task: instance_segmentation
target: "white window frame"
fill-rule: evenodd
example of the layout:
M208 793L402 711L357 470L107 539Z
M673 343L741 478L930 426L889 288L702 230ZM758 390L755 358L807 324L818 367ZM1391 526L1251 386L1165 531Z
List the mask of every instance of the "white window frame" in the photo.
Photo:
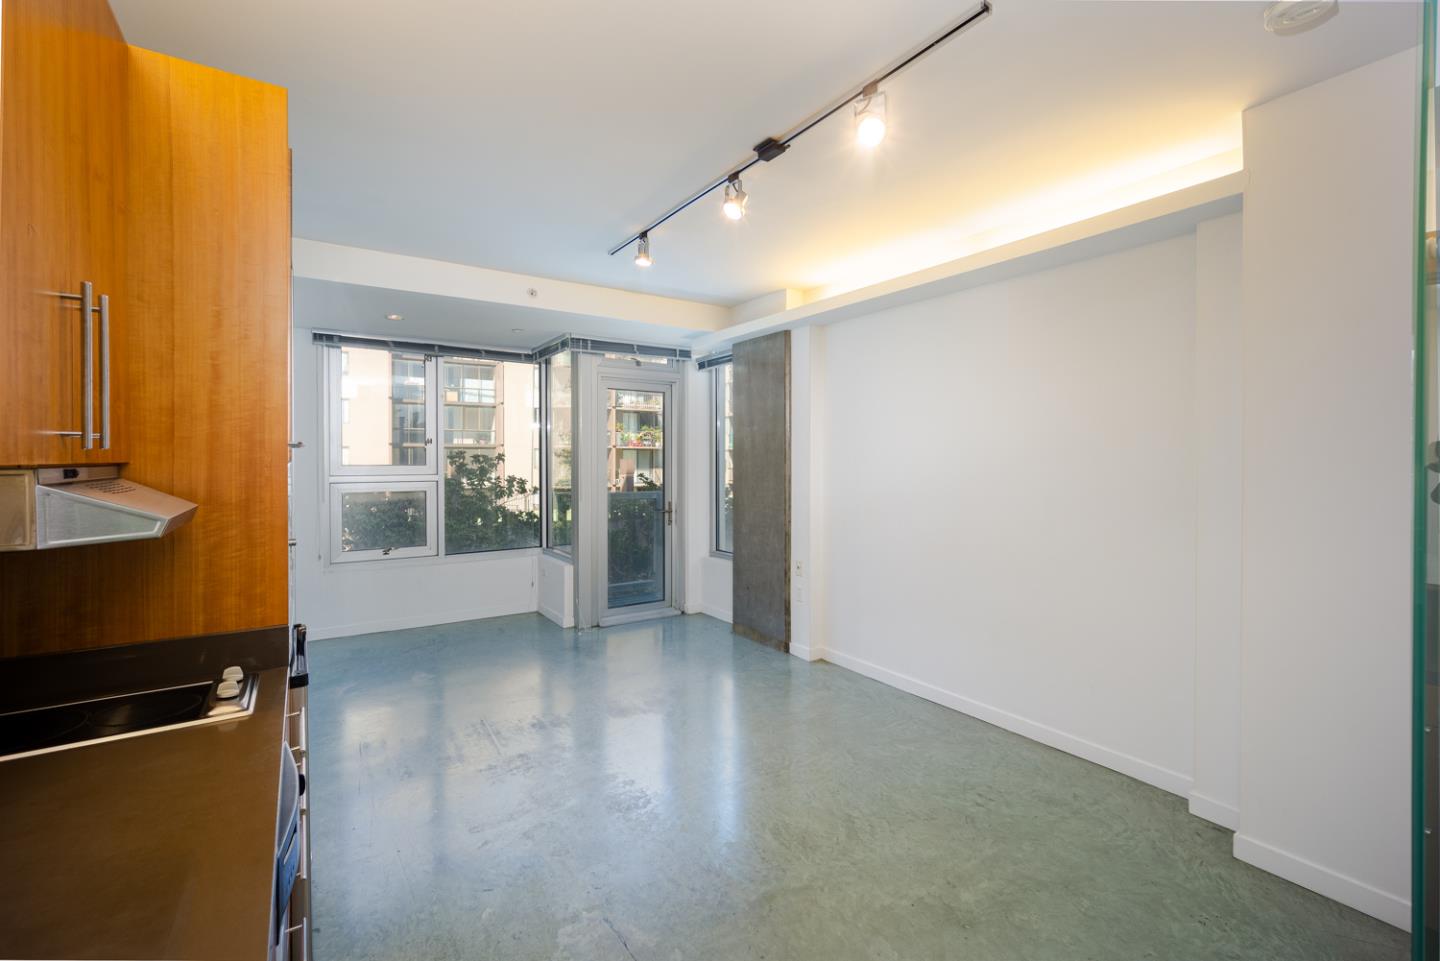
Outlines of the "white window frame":
M328 496L330 520L330 555L332 563L351 563L360 561L439 556L438 523L439 501L436 482L430 481L360 482L340 481L329 483ZM426 540L424 546L354 551L343 551L342 546L342 494L376 492L407 493L419 491L424 494L426 514Z
M331 355L327 360L326 395L329 409L327 439L328 468L331 477L353 476L358 477L394 476L399 477L433 477L440 468L437 443L439 382L440 371L437 358L428 354L425 358L427 392L424 406L426 422L425 465L347 465L343 463L343 407L342 382L341 359L344 347L334 347L327 352ZM374 349L390 353L400 352L377 345ZM387 424L387 436L393 429L393 424Z
M342 347L327 347L321 368L322 409L326 433L323 446L326 473L322 480L325 516L329 521L327 558L330 564L420 558L429 563L462 563L496 555L538 553L541 545L447 554L443 521L445 509L445 470L443 425L440 421L443 393L441 364L448 355L425 354L427 443L425 465L346 465L341 463L343 434ZM424 547L342 552L341 548L340 497L341 491L423 491L426 498L426 543ZM484 453L505 445L503 421L497 414L503 407L504 362L496 362L497 419L495 448L475 447L474 451ZM414 353L376 344L372 349L393 353ZM545 484L545 465L541 463L540 484Z

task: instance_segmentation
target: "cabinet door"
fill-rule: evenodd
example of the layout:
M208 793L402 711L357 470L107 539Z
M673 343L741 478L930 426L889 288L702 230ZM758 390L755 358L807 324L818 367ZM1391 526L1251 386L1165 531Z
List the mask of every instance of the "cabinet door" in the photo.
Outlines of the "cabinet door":
M85 281L92 283L97 304L102 293L111 298L110 352L123 350L124 279L123 221L125 100L128 50L105 0L4 0L0 56L0 424L0 465L103 463L125 460L123 418L113 404L124 393L121 382L110 383L112 449L84 450L80 435L85 412L83 314L78 296ZM92 312L93 424L98 434L103 423L101 316Z

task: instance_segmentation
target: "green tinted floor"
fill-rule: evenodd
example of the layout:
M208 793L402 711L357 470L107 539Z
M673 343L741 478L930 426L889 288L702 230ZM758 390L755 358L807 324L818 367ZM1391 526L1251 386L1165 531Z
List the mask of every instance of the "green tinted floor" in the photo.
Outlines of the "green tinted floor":
M809 664L732 636L726 625L700 615L578 634L527 615L311 643L311 749L314 842L315 954L318 960L573 959L580 961L873 959L1023 960L1403 959L1408 944L1401 932L1232 859L1229 834L1189 815L1179 798L834 666Z

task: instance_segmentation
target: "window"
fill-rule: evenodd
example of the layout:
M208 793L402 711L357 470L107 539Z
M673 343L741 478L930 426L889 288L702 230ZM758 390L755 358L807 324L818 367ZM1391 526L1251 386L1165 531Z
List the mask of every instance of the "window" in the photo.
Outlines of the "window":
M339 562L434 555L435 535L435 485L422 483L346 483L331 485L331 522L332 560Z
M608 462L608 486L610 491L659 491L664 483L663 393L611 390L609 416L611 434Z
M426 411L428 398L426 375L427 362L422 355L392 354L390 404L392 416L391 464L407 466L425 466L430 456L427 447L431 442L428 436Z
M440 357L368 347L343 346L333 349L329 369L331 413L329 446L331 557L334 562L466 553L539 546L538 371L534 365L458 357Z
M553 355L547 362L546 391L546 457L548 468L547 497L547 546L562 553L570 553L573 545L574 515L573 460L574 447L573 356L569 351Z
M534 452L539 437L535 414L538 368L528 364L475 361L462 358L441 359L443 387L442 403L445 421L444 539L446 555L535 547L540 545L539 483Z
M711 368L714 390L714 516L715 520L714 551L727 554L733 552L734 478L733 463L734 436L733 427L733 363L724 363Z
M642 393L620 390L612 392L613 404L610 412L613 425L610 465L610 490L657 490L663 483L663 395L656 393Z
M604 353L603 360L608 364L641 367L649 366L654 367L673 367L674 363L671 358L645 355L637 355L613 353Z
M333 474L409 474L432 467L427 427L432 417L427 388L427 362L424 355L348 346L335 349L331 372L339 402L333 405L331 460Z
M443 417L446 447L497 447L497 381L500 364L448 358L442 363L443 391Z

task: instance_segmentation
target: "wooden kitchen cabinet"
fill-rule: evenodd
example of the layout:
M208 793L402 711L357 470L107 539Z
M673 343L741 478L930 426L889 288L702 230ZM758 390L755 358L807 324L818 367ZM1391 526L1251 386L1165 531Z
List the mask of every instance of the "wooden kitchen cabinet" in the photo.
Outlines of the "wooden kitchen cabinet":
M0 657L284 626L288 619L287 491L290 316L290 196L287 95L282 88L113 41L118 32L103 0L3 0L3 166L0 175L0 466L123 462L122 476L198 504L194 520L163 538L56 550L0 552ZM47 425L74 426L80 417L78 314L32 293L91 278L112 290L113 450L81 452L77 441L44 434ZM105 154L74 160L96 127L104 127ZM74 89L107 86L99 107ZM14 188L22 174L31 178L25 199ZM119 57L120 76L113 75L112 53Z
M0 466L115 463L127 460L129 435L126 408L125 209L128 48L105 0L6 0L0 8L0 228L0 425ZM85 419L83 312L78 297L85 282L92 284L97 309L101 295L108 295L110 333L109 450L98 436L87 451L79 435ZM92 431L101 432L106 413L101 315L91 311Z

